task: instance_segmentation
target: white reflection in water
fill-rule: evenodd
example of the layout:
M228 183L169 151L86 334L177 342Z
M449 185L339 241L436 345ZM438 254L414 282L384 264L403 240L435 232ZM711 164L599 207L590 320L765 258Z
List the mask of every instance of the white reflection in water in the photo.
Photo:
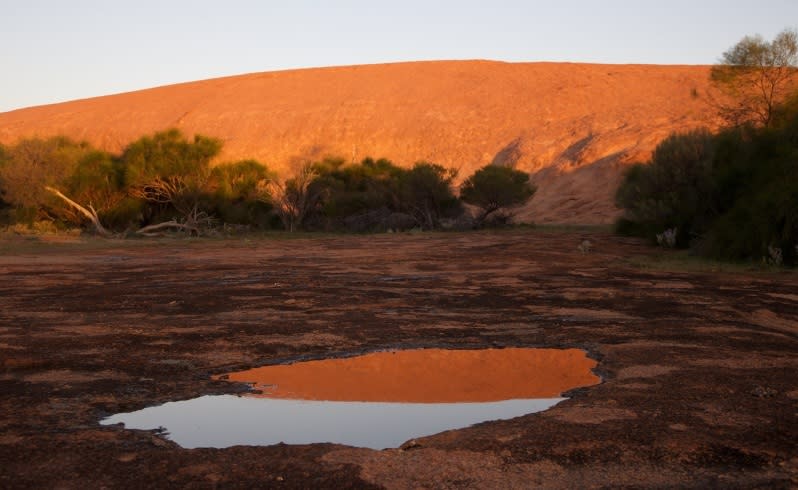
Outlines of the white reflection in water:
M148 430L163 427L168 431L168 437L184 448L212 447L221 448L239 445L269 445L281 442L289 444L305 444L327 442L377 449L397 447L409 439L465 427L485 421L511 418L548 409L565 398L523 399L474 403L405 403L313 401L248 397L221 395L168 403L134 412L117 414L101 421L102 426L123 422L126 428Z

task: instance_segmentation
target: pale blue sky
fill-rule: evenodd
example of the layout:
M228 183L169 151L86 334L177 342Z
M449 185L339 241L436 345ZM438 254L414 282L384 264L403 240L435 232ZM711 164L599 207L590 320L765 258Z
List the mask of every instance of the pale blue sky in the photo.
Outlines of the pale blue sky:
M758 33L769 39L784 28L798 26L798 0L562 0L556 1L508 0L340 0L258 0L0 0L0 112L17 108L228 75L293 68L436 59L488 59L508 61L564 61L610 63L710 64L744 35Z

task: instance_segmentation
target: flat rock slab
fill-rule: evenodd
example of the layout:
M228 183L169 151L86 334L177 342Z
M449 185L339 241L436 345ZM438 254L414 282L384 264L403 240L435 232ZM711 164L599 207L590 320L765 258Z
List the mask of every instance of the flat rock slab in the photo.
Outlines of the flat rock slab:
M640 267L646 256L668 254L635 241L592 231L515 230L479 233L405 234L289 238L93 241L61 243L5 242L0 257L0 488L284 487L289 488L428 488L729 487L789 488L798 485L798 302L798 275L787 272L670 272ZM101 417L164 402L245 390L245 386L213 380L211 376L285 360L322 358L388 348L419 347L479 348L504 346L582 348L597 360L603 384L569 393L572 398L545 412L473 426L407 442L402 449L375 451L328 444L186 450L152 432L99 426ZM576 248L586 238L596 246L585 255Z

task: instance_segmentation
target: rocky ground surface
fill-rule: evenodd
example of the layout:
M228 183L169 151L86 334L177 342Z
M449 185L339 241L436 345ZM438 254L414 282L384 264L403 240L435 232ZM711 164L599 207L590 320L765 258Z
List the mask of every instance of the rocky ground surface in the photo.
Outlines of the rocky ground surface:
M7 236L0 243L0 488L531 488L713 487L722 488L791 488L798 484L798 275L787 272L687 272L640 266L661 253L639 242L595 231L518 230L501 232L208 240L94 241L54 244ZM570 392L570 399L547 411L417 439L403 448L378 451L328 444L186 450L152 432L98 425L104 416L164 402L245 389L240 385L210 379L214 375L289 359L330 357L377 349L411 347L469 348L513 346L579 347L596 359L603 384ZM576 250L584 238L594 243L589 254Z

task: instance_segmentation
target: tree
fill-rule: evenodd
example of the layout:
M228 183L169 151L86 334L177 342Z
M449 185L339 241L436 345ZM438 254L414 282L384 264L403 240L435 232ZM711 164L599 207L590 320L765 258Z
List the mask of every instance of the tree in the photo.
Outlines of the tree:
M75 142L65 137L54 137L49 139L33 138L21 140L6 151L4 162L0 167L0 181L3 187L3 200L20 210L26 211L32 218L39 213L48 216L59 210L52 206L53 202L52 195L45 186L62 187L86 154L92 151L88 144Z
M195 134L193 141L188 141L178 129L171 130L155 133L152 137L146 136L130 144L124 151L121 157L124 173L124 181L131 195L148 203L154 207L151 214L167 213L176 211L182 220L193 225L206 222L210 219L200 207L206 191L206 185L210 176L210 161L220 152L222 145L220 140Z
M716 138L716 154L713 172L718 216L697 252L717 258L729 260L753 260L793 266L798 265L798 158L798 104L793 103L778 108L771 127L721 132Z
M123 187L121 166L118 161L109 153L97 150L90 150L80 160L69 177L64 182L61 190L74 201L82 204L84 208L95 210L97 220L111 218L111 222L116 222L129 220L131 216L124 216L120 209L120 205L127 197ZM82 210L71 205L64 208L63 218L77 225L83 224L87 216ZM98 231L100 230L93 218L89 218Z
M745 37L730 49L723 53L720 64L713 67L711 71L711 81L731 102L718 104L721 114L731 125L740 125L751 122L767 127L771 125L776 107L784 101L794 87L795 78L798 74L798 32L786 28L769 43L758 35Z
M798 266L798 128L798 97L793 102L777 107L769 127L742 126L726 129L715 135L703 130L671 135L658 145L649 163L633 165L627 172L616 196L618 206L624 208L624 217L619 223L619 231L653 238L657 234L675 236L675 246L691 248L693 253L723 260L763 261L771 265Z
M477 218L477 225L481 226L490 215L501 210L508 211L512 208L520 206L529 201L537 190L535 186L529 182L529 174L508 167L489 165L477 171L461 185L460 198L465 202L481 208L482 212Z
M685 133L674 133L661 142L656 148L649 163L634 165L628 169L616 194L616 204L625 211L623 224L652 239L659 233L676 229L676 245L688 246L691 239L701 235L705 232L712 217L713 191L712 177L715 142L713 135L708 130L696 130Z
M155 178L167 178L173 176L188 176L198 174L208 174L210 160L218 155L222 147L221 140L200 135L195 135L192 141L187 140L178 129L172 129L160 132L156 132L153 136L144 136L126 147L121 157L123 164L126 184L130 186L144 186Z
M399 195L400 205L403 211L411 215L423 229L435 229L439 227L441 218L454 216L462 212L461 204L452 191L452 183L457 174L456 170L446 168L440 165L427 162L418 162L409 170L402 173L399 177Z
M17 220L32 220L38 217L61 220L80 226L90 221L99 234L108 235L100 220L99 213L113 209L124 196L120 189L117 169L110 154L93 149L87 142L77 143L65 137L54 137L45 140L36 138L22 140L7 151L0 166L0 178L4 198L17 208Z
M321 197L310 224L323 229L346 229L352 231L368 231L386 227L385 218L393 212L399 211L399 178L406 171L384 158L376 160L368 157L356 164L347 164L341 159L328 158L314 165L317 174L311 186Z
M318 204L321 198L321 189L312 185L318 174L318 170L309 162L302 166L296 176L282 184L274 182L276 189L274 193L277 212L286 230L292 232L302 227L306 217Z
M267 202L271 200L270 185L275 176L270 172L266 166L255 160L243 160L236 162L217 166L212 169L210 179L210 186L218 197L230 201L245 201L249 202L260 201Z
M211 195L213 213L226 223L266 226L270 221L273 202L272 187L275 177L266 166L254 160L245 160L221 165L212 168L208 185L208 190Z

